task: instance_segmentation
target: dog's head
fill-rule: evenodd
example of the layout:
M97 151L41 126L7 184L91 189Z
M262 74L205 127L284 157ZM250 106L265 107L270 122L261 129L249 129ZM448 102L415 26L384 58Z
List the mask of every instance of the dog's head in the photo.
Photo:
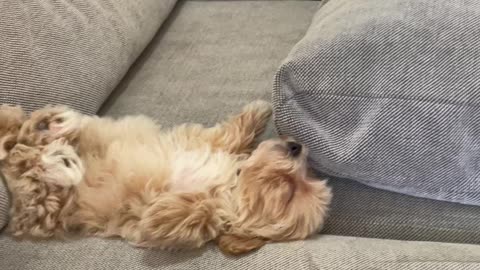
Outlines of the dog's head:
M21 107L15 106L5 105L1 105L0 108L0 161L4 160L7 156L10 150L13 148L17 141L17 137L20 129L22 125L26 119L26 117Z
M230 231L218 239L220 248L227 253L236 254L244 253L257 248L268 242L283 241L303 239L319 230L323 224L331 198L331 193L325 182L311 178L307 174L307 149L302 145L289 138L283 138L263 141L247 160L239 171L239 181L238 185L239 199L238 220L232 224Z

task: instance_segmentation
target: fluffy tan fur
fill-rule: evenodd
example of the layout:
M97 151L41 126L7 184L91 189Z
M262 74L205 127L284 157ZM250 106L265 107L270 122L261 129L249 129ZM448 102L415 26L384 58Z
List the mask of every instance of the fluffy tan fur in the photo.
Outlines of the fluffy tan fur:
M72 147L56 141L45 147L30 147L18 144L13 148L1 167L12 195L11 219L9 223L9 228L13 235L19 237L43 238L55 236L63 236L68 229L68 221L76 199L76 190L72 184L81 180L82 175L71 168L66 168L64 163L56 160L59 152L69 148L73 151ZM65 158L65 160L72 160L72 167L74 163L81 164L79 159L73 154L73 159Z
M63 107L52 107L37 111L22 126L18 139L19 143L8 155L3 168L13 195L20 204L12 210L14 235L55 236L58 231L81 230L84 234L105 237L119 236L138 246L171 249L199 247L214 239L224 253L239 254L256 249L268 242L303 239L319 230L323 224L331 197L330 190L324 182L307 177L306 150L295 156L289 151L287 138L264 141L252 152L256 138L264 131L271 114L270 105L259 101L246 106L240 114L209 129L199 125L185 125L162 131L155 122L143 116L130 116L117 120L82 115ZM33 201L47 210L47 197L57 202L55 211L32 211L41 217L15 220L15 216L23 216ZM38 189L46 194L40 199L31 197L32 189ZM47 214L50 214L48 225L41 226ZM31 166L23 166L24 160L32 160Z
M23 111L20 107L16 106L4 105L0 105L0 161L6 158L8 152L12 149L16 142L17 137L20 129L23 123L27 119Z

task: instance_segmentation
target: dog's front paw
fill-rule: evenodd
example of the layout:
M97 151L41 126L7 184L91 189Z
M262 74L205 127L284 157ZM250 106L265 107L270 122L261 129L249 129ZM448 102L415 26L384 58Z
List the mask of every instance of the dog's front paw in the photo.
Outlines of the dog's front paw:
M76 132L80 129L82 116L75 111L71 110L67 110L54 116L51 120L48 125L48 130L57 138L63 137Z
M21 143L32 145L42 145L47 144L57 139L62 138L72 141L76 138L81 127L82 117L80 113L63 106L58 106L54 107L48 107L36 111L32 113L30 119L25 122L20 132L19 139Z

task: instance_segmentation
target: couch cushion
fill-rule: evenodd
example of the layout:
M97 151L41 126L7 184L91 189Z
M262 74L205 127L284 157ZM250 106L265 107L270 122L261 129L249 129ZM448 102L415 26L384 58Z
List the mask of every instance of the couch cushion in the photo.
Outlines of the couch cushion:
M446 0L395 0L391 1L375 0L338 0L327 2L316 15L306 36L293 50L278 72L273 96L274 100L276 125L281 133L294 135L310 146L314 164L318 169L331 174L356 180L371 186L417 196L460 203L480 205L480 120L480 76L480 50L480 4L474 1Z
M2 13L0 20L0 103L18 104L30 111L46 104L66 104L85 113L94 114L121 79L130 66L149 42L177 0L154 0L132 1L105 0L63 1L46 0L42 1L18 1L10 0L0 2Z
M356 181L332 177L329 182L333 189L334 196L332 201L330 215L322 233L340 235L395 239L463 243L480 244L480 207L415 197L374 188L361 184Z
M211 125L225 118L228 114L239 111L243 105L255 99L269 99L271 94L272 79L279 64L292 47L304 34L318 5L316 1L197 1L179 2L165 27L155 38L101 110L101 114L116 116L121 115L142 113L154 117L165 127L187 122L193 122Z
M253 253L239 257L231 257L223 255L217 248L211 245L199 250L189 251L169 252L158 250L149 250L135 248L119 240L86 239L79 241L60 242L52 241L34 243L25 241L17 242L6 236L0 236L0 250L2 266L2 270L25 269L59 269L63 270L84 269L166 269L207 269L211 270L222 269L260 269L264 270L293 269L305 270L324 269L346 270L355 269L396 269L400 270L427 269L478 269L480 265L480 246L473 245L367 239L348 237L323 236L304 241L297 241L288 243L270 244Z

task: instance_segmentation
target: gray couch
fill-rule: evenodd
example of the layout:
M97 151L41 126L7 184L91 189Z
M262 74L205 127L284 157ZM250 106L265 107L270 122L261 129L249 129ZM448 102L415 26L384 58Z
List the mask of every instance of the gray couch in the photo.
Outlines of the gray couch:
M8 20L0 18L0 35L8 38L0 41L0 91L0 102L20 104L31 110L48 103L65 103L83 112L116 117L129 114L145 114L157 119L165 128L188 121L211 125L255 99L270 100L275 74L292 49L305 35L315 14L326 3L315 1L179 1L162 1L148 0L128 5L123 1L106 0L58 3L49 0L37 5L8 0L0 5L0 14ZM334 199L328 223L321 234L305 241L268 245L256 252L237 258L224 256L213 244L199 250L172 253L163 251L136 249L119 240L89 239L67 241L17 242L5 233L0 234L0 269L301 269L480 269L480 246L470 244L480 243L479 207L408 196L366 186L356 181L330 176ZM272 137L276 133L273 123L265 136ZM341 0L330 0L327 5Z

